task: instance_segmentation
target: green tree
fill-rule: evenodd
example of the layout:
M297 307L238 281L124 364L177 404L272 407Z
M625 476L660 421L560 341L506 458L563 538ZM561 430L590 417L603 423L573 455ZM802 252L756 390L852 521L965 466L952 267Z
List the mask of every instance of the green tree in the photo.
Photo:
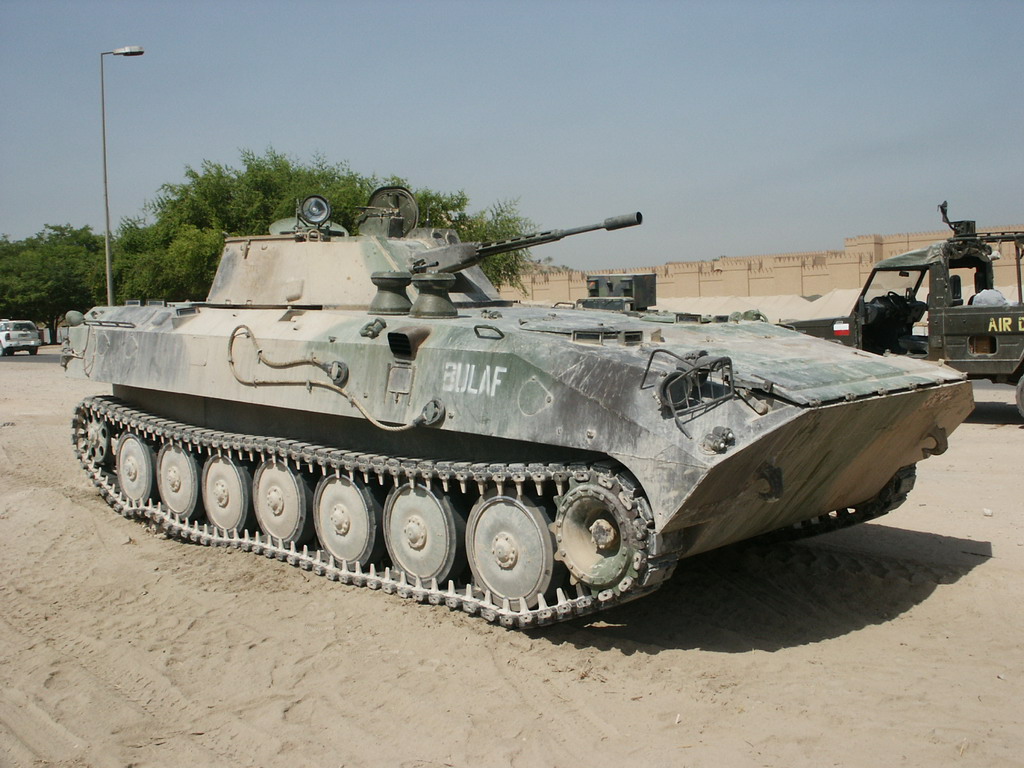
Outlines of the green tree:
M102 301L105 293L104 238L93 233L90 227L74 228L70 225L46 225L42 231L21 241L12 241L6 236L0 237L0 316L44 323L55 333L58 324L69 309L84 311Z
M354 233L360 206L365 205L373 189L384 184L409 185L399 177L380 178L358 174L343 163L331 164L318 155L305 165L271 149L260 155L246 149L241 152L242 168L235 168L205 160L198 170L187 166L183 183L163 185L155 199L146 207L153 220L150 225L140 218L124 220L118 233L116 264L119 298L203 299L216 271L224 235L263 235L273 221L294 216L296 201L312 194L322 194L331 201L334 221ZM421 210L421 220L434 226L452 226L465 241L506 239L532 229L532 224L518 213L516 202L499 202L487 210L472 214L467 212L469 200L464 192L444 193L429 189L414 190ZM523 251L488 258L481 266L496 285L516 284L529 254Z
M137 251L125 249L121 265L120 293L125 297L180 301L205 297L216 270L223 244L223 235L214 229L201 229L191 225L183 225L166 246L152 247ZM140 239L146 240L144 233Z

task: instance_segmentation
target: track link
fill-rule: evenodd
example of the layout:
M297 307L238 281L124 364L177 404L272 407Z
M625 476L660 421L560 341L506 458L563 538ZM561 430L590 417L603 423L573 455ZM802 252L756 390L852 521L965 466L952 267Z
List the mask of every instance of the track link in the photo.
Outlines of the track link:
M661 584L661 574L646 569L647 530L643 522L646 500L635 494L630 479L617 475L613 464L512 464L439 461L361 453L287 439L222 432L171 421L137 409L111 396L97 396L81 401L72 422L72 441L79 462L109 505L125 518L143 520L166 535L206 546L230 547L275 559L342 584L376 590L421 603L456 610L511 629L527 629L590 615L653 592ZM107 448L106 460L98 460L87 450L84 438L88 423L105 422L112 434L129 431L155 444L170 442L207 456L222 455L251 462L274 459L314 475L361 475L364 482L441 484L446 492L450 484L465 489L474 484L482 495L490 489L520 493L530 483L541 493L552 484L559 498L574 483L595 481L620 488L625 502L636 509L637 577L616 588L592 592L579 583L573 588L557 587L553 601L538 594L536 608L527 608L523 600L514 608L508 599L495 600L490 593L469 583L408 581L404 572L385 565L363 567L337 560L321 549L296 548L257 531L238 534L209 524L182 520L157 501L133 503L120 491Z

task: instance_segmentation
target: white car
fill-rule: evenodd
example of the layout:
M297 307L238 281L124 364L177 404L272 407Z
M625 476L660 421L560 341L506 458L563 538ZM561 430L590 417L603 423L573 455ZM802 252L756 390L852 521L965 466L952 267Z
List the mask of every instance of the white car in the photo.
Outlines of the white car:
M0 352L3 356L12 355L16 352L23 350L32 355L36 355L42 343L40 334L35 324L29 321L22 321L0 320Z

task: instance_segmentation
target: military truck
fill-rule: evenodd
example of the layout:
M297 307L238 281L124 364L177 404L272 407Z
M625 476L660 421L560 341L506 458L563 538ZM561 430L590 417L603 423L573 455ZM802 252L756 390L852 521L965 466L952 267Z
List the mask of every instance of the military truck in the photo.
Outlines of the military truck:
M1024 252L1024 231L977 232L975 221L949 221L945 201L939 207L943 220L954 234L947 240L888 258L876 263L849 316L784 322L787 327L879 354L904 355L942 362L967 374L968 378L1015 385L1017 409L1024 418L1024 294L1021 265ZM1013 244L1016 270L1016 302L995 289L993 261L1000 258L999 244ZM927 316L926 334L919 332Z

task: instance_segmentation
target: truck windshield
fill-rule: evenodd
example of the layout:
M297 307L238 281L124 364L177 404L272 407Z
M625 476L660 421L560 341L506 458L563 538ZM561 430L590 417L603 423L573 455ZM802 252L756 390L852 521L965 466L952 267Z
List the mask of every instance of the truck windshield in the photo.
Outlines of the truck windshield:
M36 326L29 322L13 322L13 330L18 331L36 331Z
M867 301L890 292L895 292L901 296L908 297L916 295L918 289L926 274L925 270L880 270L874 272L864 290L863 299Z

